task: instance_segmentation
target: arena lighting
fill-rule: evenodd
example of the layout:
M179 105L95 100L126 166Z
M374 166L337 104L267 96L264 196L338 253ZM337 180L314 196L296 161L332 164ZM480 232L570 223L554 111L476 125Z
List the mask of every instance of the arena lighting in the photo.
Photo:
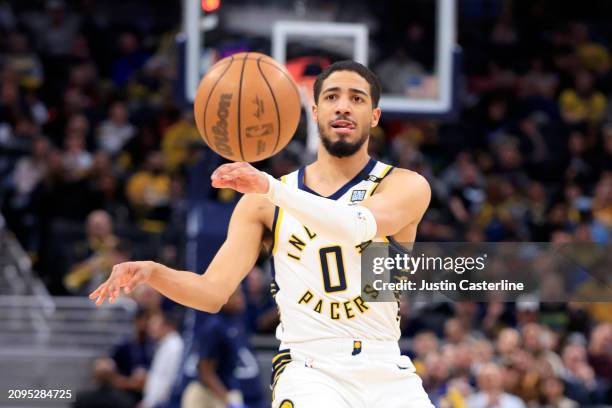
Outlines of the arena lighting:
M204 11L209 13L214 12L219 9L221 2L221 0L201 0L201 6Z

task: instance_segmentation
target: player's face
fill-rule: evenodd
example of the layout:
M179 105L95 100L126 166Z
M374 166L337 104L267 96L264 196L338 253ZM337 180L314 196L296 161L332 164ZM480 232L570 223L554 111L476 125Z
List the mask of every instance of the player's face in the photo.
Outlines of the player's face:
M357 152L367 140L371 128L377 126L381 113L380 108L373 108L369 83L360 75L351 71L336 71L323 81L317 105L313 106L313 117L317 122L321 139L324 146L329 153L337 157L345 157L350 156Z

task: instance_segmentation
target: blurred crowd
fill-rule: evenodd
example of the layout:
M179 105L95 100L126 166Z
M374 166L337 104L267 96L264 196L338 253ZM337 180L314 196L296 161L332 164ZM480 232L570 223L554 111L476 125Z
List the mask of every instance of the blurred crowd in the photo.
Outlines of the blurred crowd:
M0 2L0 212L34 262L34 266L53 294L85 295L107 277L113 264L129 259L153 259L184 270L185 225L190 187L205 199L232 203L238 198L231 191L213 191L205 180L222 160L205 147L196 131L190 107L181 105L176 97L177 51L174 41L181 10L177 5L127 3L121 7L143 16L137 23L128 19L129 13L103 14L93 0ZM608 22L612 12L604 0L571 7L544 0L526 2L463 0L460 4L458 40L462 48L461 96L454 117L439 120L386 118L370 137L371 156L420 173L429 180L433 193L431 205L419 228L417 240L485 242L514 241L610 243L612 224L612 27ZM535 300L514 304L402 305L402 333L413 340L407 352L412 355L428 392L440 407L583 407L612 401L612 307L608 304L545 304ZM121 353L135 358L127 346L95 364L96 380L103 386L126 391L128 404L147 404L147 381L155 381L154 342L165 344L168 355L181 354L183 346L176 332L182 320L149 306L134 319L139 361L126 363ZM384 0L375 12L388 17L390 23L373 32L373 43L380 43L373 69L382 76L385 89L391 92L432 68L431 32L417 13L406 23L394 2ZM262 259L243 285L243 304L235 316L213 324L209 329L239 327L247 333L272 333L277 321L274 303L267 289L270 278ZM277 176L303 165L304 120L294 140L282 153L258 165ZM220 398L237 386L229 374L212 378L209 363L224 354L203 344L198 358L209 377L200 380ZM229 35L225 50L248 47L248 41L236 46ZM321 69L311 64L303 75L315 75ZM220 28L209 35L217 43L224 33ZM197 400L201 388L189 393ZM269 53L269 48L250 48Z
M450 408L508 407L544 407L573 408L595 406L607 406L611 402L612 323L590 320L589 316L579 305L542 303L526 299L513 303L494 303L480 304L468 301L455 303L450 306L437 306L428 310L414 309L406 303L402 304L402 333L413 340L405 351L412 357L426 390L437 407Z

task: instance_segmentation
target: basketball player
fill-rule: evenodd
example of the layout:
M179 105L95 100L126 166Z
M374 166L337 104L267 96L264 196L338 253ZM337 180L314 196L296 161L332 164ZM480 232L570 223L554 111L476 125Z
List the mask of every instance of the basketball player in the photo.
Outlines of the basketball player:
M315 162L277 180L244 162L223 164L212 174L212 186L219 188L231 188L244 194L232 215L226 240L203 275L177 271L153 262L129 262L116 265L109 279L89 296L100 304L107 298L111 303L119 296L121 287L127 294L138 284L146 282L164 295L186 306L213 313L217 313L255 263L262 244L267 245L272 255L275 297L281 315L277 335L281 343L280 352L273 358L273 408L298 408L433 407L409 358L401 355L397 343L400 336L397 303L365 302L360 295L360 250L367 241L385 241L397 247L399 242L413 243L418 225L429 203L431 191L426 180L414 172L393 167L371 159L367 154L370 129L378 124L381 113L379 106L380 82L369 69L353 61L343 61L331 65L319 75L314 85L313 118L317 121L322 142Z

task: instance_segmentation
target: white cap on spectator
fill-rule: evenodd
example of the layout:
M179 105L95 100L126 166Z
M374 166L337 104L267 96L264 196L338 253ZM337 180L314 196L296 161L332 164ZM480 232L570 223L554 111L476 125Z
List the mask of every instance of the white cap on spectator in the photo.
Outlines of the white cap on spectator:
M516 307L517 311L538 311L540 304L539 299L535 295L527 294L525 295L519 295L516 300Z

